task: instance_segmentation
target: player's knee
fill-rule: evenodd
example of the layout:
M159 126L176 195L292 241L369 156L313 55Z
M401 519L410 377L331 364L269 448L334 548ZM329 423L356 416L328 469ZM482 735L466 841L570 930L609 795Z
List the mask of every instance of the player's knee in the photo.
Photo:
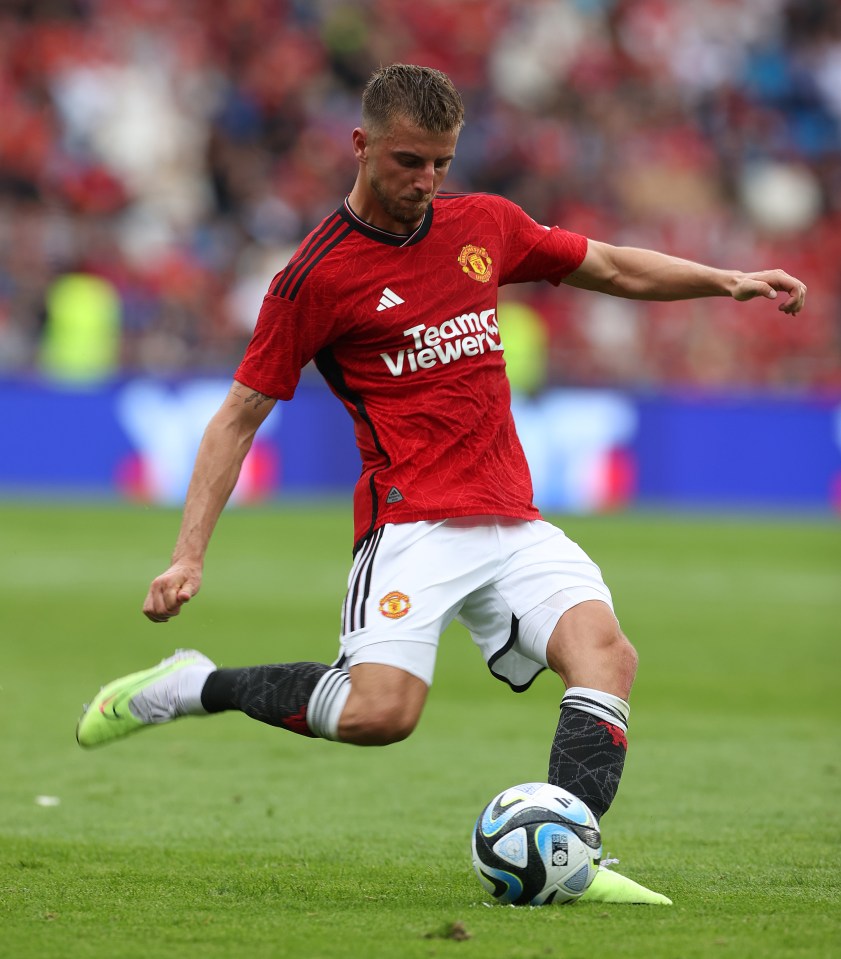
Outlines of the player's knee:
M638 668L639 658L637 651L621 630L618 630L618 635L615 641L615 655L617 664L625 676L629 685L633 682Z
M587 686L612 692L626 698L635 678L639 657L634 647L622 631L616 618L605 604L593 602L574 607L564 615L552 635L547 648L547 656L550 667L558 674L567 686Z
M388 745L402 741L409 737L416 727L416 722L410 717L397 713L387 713L371 716L364 725L366 743L373 745Z
M613 672L620 677L630 685L634 680L638 665L638 656L637 651L622 631L617 622L596 631L592 638L594 656L611 664Z
M429 688L423 680L404 670L383 664L361 663L351 667L351 691L342 713L338 731L340 740L359 745L386 745L406 739L417 726Z
M339 729L340 737L343 741L361 745L384 746L404 740L416 729L419 716L405 704L398 702L391 703L379 703L358 709L347 710L343 713Z

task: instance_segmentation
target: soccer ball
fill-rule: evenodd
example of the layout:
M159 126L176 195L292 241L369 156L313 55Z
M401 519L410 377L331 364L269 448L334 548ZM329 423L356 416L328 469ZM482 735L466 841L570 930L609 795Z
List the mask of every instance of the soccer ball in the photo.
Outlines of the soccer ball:
M601 855L601 836L597 820L585 804L566 790L546 783L527 783L508 788L491 800L480 815L474 827L472 845L473 866L484 888L501 904L530 905L560 904L575 901L586 891L596 874Z

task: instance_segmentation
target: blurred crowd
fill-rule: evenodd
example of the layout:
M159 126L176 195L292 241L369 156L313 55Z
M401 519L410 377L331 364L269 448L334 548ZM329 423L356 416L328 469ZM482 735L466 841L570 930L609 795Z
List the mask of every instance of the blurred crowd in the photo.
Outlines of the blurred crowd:
M0 6L0 373L60 372L61 360L46 364L49 337L60 337L62 312L70 301L83 313L106 317L88 333L109 344L88 374L232 372L250 335L264 291L301 239L351 188L355 172L349 133L358 121L360 89L377 65L395 61L423 63L448 71L464 95L468 115L447 189L500 192L521 204L534 218L614 243L648 247L734 269L784 268L808 283L807 311L788 319L766 301L737 306L723 299L647 305L542 285L511 289L505 296L539 317L548 334L546 378L554 384L837 391L841 386L841 4L833 0L395 0L5 0ZM95 278L95 290L60 285L68 276Z

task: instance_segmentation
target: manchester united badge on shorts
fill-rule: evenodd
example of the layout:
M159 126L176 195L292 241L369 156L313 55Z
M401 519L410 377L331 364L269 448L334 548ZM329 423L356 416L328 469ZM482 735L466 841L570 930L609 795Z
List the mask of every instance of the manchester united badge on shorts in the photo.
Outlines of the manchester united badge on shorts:
M401 592L397 591L391 591L382 598L379 603L379 609L383 616L390 619L398 619L403 617L409 612L411 605L408 596Z
M474 280L484 283L490 280L493 272L492 260L485 248L469 244L463 247L458 257L458 261L463 271Z

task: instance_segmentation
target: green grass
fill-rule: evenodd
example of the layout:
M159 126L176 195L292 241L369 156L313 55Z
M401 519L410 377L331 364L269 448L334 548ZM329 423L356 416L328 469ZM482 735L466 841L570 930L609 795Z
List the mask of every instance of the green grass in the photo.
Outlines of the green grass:
M632 701L631 749L619 798L604 823L606 851L621 858L623 872L672 896L675 907L487 907L469 861L469 832L480 807L498 790L517 781L543 779L561 690L547 674L524 696L514 696L489 676L463 630L453 628L444 639L429 704L417 733L404 743L378 751L310 741L231 715L177 723L91 753L78 749L73 732L80 706L104 681L168 655L176 646L196 646L225 665L333 657L352 534L345 506L229 512L216 533L202 593L176 622L152 626L139 613L148 582L165 564L179 519L173 511L77 507L0 505L0 958L222 957L539 959L605 956L675 959L838 956L841 952L841 884L837 862L841 839L841 536L834 520L772 521L634 515L564 520L562 525L600 562L625 629L640 650L641 668ZM35 804L40 795L60 797L57 807ZM453 938L455 922L470 938Z

